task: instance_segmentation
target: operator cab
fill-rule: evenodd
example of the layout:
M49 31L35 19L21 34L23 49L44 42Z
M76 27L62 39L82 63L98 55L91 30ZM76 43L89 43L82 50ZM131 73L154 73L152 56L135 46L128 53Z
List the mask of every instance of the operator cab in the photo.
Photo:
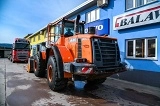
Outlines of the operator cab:
M66 38L69 37L80 34L84 34L84 26L85 22L79 22L80 18L80 15L78 15L78 19L74 20L71 20L64 18L62 20L56 21L58 22L48 24L47 29L46 35L48 39L47 41L47 45L50 44L52 43L50 42L57 42L60 37L62 36ZM53 36L53 40L51 39Z
M64 19L63 22L63 24L62 24L64 28L64 33L62 35L64 34L64 37L68 37L78 34L84 34L84 23L82 22L80 22L77 28L78 28L78 32L75 31L75 22L73 21L68 20Z

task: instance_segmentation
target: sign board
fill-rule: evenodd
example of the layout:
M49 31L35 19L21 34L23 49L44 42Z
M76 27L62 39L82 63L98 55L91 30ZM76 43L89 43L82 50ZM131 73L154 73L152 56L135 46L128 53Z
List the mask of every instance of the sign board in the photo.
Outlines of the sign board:
M89 23L85 24L85 33L88 33L88 27L95 27L96 29L96 34L101 36L102 35L107 34L105 35L109 35L109 25L110 27L109 23L109 19L105 19L103 20L99 20Z
M141 8L134 11L128 12L127 13L116 16L113 19L113 29L116 30L124 29L138 26L145 25L149 24L156 23L160 22L160 3L156 3L158 4L154 4Z

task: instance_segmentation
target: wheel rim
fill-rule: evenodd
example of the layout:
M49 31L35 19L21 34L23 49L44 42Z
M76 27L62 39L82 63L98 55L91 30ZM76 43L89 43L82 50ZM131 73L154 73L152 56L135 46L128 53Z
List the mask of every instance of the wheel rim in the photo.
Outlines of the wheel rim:
M48 78L51 83L52 80L53 72L52 71L52 67L53 66L49 65L48 70Z
M28 63L27 67L28 65L27 69L28 67L27 72L30 72L30 63Z
M36 72L37 66L37 61L35 59L34 64L34 69Z

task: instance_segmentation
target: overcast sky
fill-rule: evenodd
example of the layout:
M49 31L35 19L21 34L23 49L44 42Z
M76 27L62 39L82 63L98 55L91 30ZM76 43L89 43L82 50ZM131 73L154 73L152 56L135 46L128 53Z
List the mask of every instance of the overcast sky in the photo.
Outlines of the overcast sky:
M34 33L39 30L50 22L58 18L67 12L71 10L80 4L86 1L87 0L0 0L0 43L13 43L15 37L23 37L30 33Z

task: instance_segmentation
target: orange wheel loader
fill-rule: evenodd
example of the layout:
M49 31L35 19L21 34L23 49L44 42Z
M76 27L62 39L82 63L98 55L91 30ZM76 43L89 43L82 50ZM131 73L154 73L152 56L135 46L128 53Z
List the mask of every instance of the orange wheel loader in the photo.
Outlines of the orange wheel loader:
M77 16L76 20L69 20L64 18L53 23L48 24L47 29L48 34L48 38L47 42L43 42L41 45L45 47L45 50L41 51L40 49L36 56L35 54L30 61L28 65L29 65L30 69L34 71L36 77L42 77L46 76L47 78L48 84L51 90L56 91L63 90L66 86L68 81L74 81L78 80L81 81L85 81L88 83L95 84L99 84L103 83L106 79L108 77L116 73L122 72L127 70L125 64L121 63L119 47L118 46L117 39L106 36L99 36L95 34L95 27L89 27L88 29L88 33L84 33L84 27L85 23L84 22L80 22L80 15L77 15ZM54 27L54 33L50 30ZM54 38L54 41L51 39Z

